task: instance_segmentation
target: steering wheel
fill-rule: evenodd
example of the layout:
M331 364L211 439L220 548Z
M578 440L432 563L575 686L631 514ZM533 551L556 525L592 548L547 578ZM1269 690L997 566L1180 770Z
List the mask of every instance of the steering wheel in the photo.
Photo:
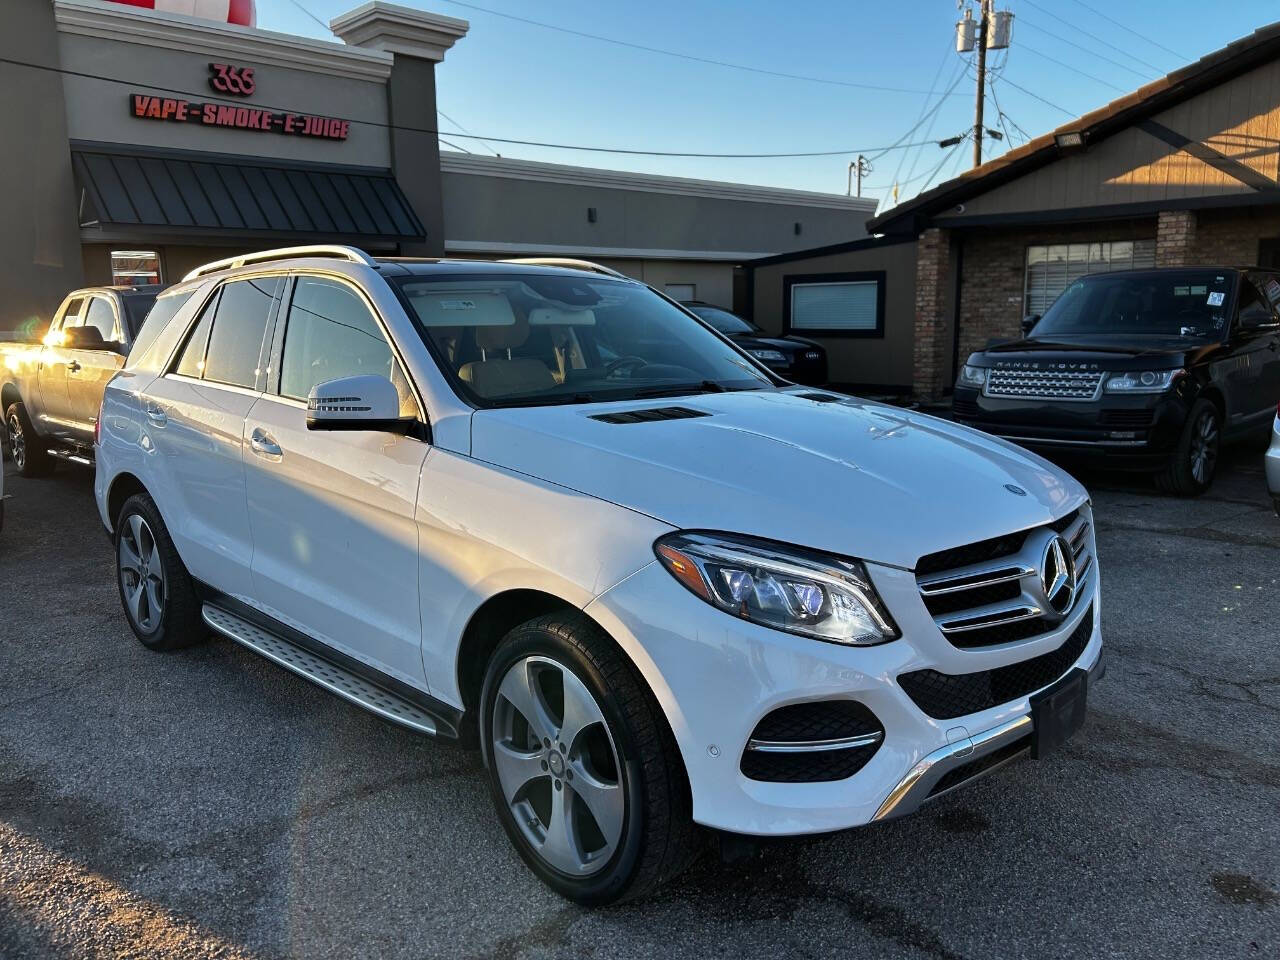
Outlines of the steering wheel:
M632 355L618 357L605 365L605 377L612 377L616 372L625 368L634 368L647 365L648 361L644 358Z

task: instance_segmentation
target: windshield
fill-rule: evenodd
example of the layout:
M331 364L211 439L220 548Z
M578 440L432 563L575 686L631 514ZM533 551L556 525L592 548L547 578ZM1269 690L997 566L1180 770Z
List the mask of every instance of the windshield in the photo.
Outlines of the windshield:
M593 276L505 275L398 280L400 288L434 354L465 395L484 407L596 401L771 387L775 383L745 356L643 285Z
M1163 270L1138 273L1088 275L1073 282L1053 304L1032 330L1032 339L1042 339L1078 335L1138 335L1180 338L1220 338L1226 331L1230 314L1234 273L1209 270Z
M686 305L688 309L709 324L720 333L730 336L759 332L757 328L742 318L723 309L701 305Z

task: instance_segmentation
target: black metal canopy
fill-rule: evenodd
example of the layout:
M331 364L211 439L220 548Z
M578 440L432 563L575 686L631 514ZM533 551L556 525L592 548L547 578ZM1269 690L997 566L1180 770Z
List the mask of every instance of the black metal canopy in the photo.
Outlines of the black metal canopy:
M160 228L166 232L208 231L232 237L256 234L368 241L422 241L425 230L391 173L383 169L271 161L212 154L134 150L118 145L72 143L72 158L76 179L94 210L81 217L103 226Z

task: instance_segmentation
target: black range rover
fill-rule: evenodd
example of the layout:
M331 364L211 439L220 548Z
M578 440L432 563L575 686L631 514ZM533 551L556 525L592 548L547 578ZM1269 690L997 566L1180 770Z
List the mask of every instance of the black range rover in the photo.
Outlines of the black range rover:
M1023 320L1024 339L994 345L971 355L958 376L953 401L955 419L1041 452L1100 459L1106 467L1152 471L1163 489L1185 495L1201 494L1211 484L1222 442L1268 429L1280 396L1280 273L1251 267L1193 267L1091 274L1074 281L1044 314Z

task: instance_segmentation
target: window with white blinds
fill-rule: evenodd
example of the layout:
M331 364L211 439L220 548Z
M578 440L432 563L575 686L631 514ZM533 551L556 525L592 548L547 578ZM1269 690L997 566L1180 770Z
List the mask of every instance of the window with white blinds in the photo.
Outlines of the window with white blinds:
M879 316L878 303L880 283L876 280L832 282L795 282L790 285L790 329L816 332L873 332L877 331Z
M1086 274L1155 267L1155 239L1130 241L1109 241L1029 246L1026 255L1024 314L1042 314L1073 281Z

